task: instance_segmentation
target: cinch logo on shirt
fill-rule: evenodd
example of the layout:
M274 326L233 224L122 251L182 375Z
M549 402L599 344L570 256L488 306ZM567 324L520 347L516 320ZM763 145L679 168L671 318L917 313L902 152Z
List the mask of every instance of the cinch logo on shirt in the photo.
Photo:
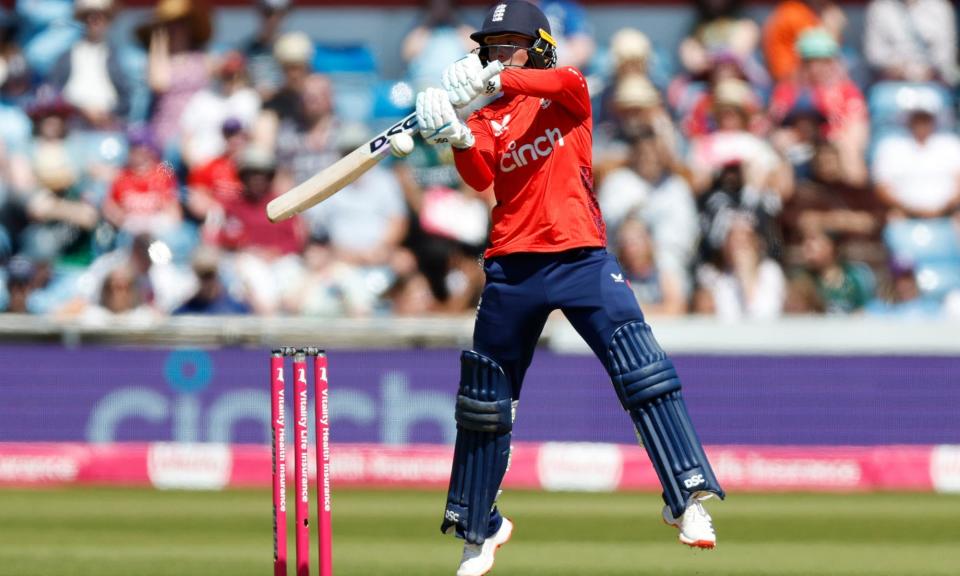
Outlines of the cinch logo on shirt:
M511 141L507 147L507 151L502 154L500 162L500 170L505 173L509 173L519 167L525 166L531 162L550 156L557 144L564 147L564 141L561 131L555 128L545 130L545 134L534 139L532 143L528 143L518 147L516 141Z

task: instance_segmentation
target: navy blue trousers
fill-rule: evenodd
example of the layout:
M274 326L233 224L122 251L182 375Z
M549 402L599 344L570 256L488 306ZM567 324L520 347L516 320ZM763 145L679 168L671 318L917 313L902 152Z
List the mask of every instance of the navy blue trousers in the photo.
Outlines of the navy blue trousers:
M531 362L537 342L550 312L560 309L606 367L607 350L614 332L626 322L643 321L643 315L617 260L603 248L584 248L557 253L524 253L490 258L484 262L486 281L476 319L473 340L474 350L497 361L511 379L514 399L519 399L524 376Z
M559 308L607 368L607 351L614 332L625 323L643 320L643 315L617 260L603 248L584 248L557 253L525 253L489 258L484 263L486 281L476 319L473 340L473 350L496 361L510 378L513 389L513 399L518 401L525 374L532 360L536 345L549 314ZM488 536L498 531L502 521L498 508L493 509L488 526Z

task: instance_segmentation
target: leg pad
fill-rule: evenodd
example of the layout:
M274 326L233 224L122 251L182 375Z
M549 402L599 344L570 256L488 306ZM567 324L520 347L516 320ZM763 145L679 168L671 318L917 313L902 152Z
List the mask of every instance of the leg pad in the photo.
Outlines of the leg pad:
M491 514L501 483L509 462L511 433L513 420L512 387L502 368L493 360L472 351L464 351L461 356L461 378L456 407L457 435L454 451L454 457L446 507L440 531L447 533L454 531L471 543L482 544L490 531Z
M664 488L664 498L676 518L682 515L689 500L697 492L711 492L723 498L724 494L712 470L691 421L681 394L681 385L674 366L654 338L648 325L642 322L632 322L623 326L614 334L608 352L607 367L621 403L631 416L641 440Z

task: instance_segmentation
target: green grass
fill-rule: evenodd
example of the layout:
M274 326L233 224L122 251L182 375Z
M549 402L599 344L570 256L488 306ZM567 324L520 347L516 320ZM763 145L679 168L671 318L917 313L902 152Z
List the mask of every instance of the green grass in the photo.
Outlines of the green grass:
M513 541L500 551L494 576L700 575L705 576L813 575L928 576L960 574L960 497L925 494L823 495L735 495L710 507L720 539L717 551L693 551L676 543L675 531L660 524L658 496L650 494L553 494L510 491L501 498L504 510L517 524ZM0 575L21 576L263 576L270 574L271 542L270 497L267 491L172 492L132 489L66 489L62 490L0 490ZM334 494L335 562L337 576L453 575L459 557L460 543L439 534L438 525L443 502L443 492L339 491Z

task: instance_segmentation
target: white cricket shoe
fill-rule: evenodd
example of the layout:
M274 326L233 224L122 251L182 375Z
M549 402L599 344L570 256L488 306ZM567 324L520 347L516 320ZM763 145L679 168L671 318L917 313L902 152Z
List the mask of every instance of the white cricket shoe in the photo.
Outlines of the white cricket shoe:
M497 549L510 540L513 528L512 522L504 516L500 529L493 535L487 538L482 545L473 544L468 542L464 544L463 555L456 576L482 576L488 573L493 567Z
M694 496L690 501L683 515L678 518L674 518L669 506L664 506L662 516L665 523L675 527L679 530L679 541L689 546L704 549L712 549L716 547L716 535L712 524L712 520L702 503L703 498Z

